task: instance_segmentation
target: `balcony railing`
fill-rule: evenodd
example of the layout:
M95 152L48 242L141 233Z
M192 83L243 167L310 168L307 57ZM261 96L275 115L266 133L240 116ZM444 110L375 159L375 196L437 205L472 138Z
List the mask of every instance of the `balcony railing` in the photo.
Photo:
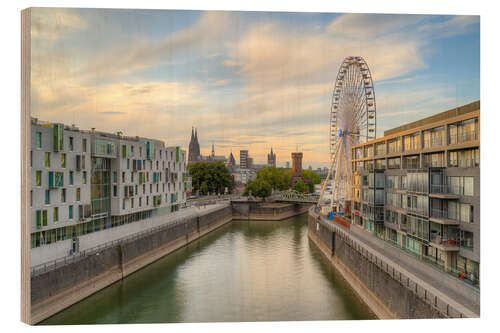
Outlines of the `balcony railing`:
M473 130L471 131L464 131L460 133L454 133L449 135L449 144L453 144L471 141L477 140L478 138L477 131Z
M460 188L458 185L444 184L431 184L431 192L429 193L446 194L455 194L460 193Z
M435 138L425 138L424 141L424 148L429 148L442 146L444 141L442 137L439 137Z
M447 219L451 220L458 221L458 219L456 215L455 216L451 214L448 211L444 210L436 209L432 209L431 212L431 217Z
M456 160L450 160L449 165L450 163L450 167L470 168L471 167L479 167L479 162L474 159L460 159Z
M431 235L430 241L432 243L440 245L446 248L447 247L451 248L459 246L458 242L456 238L456 237L444 235L445 236L437 235Z
M406 169L420 169L419 160L406 160L406 158L403 162L403 168Z
M413 192L427 193L429 189L428 190L428 185L425 183L420 183L416 182L418 183L413 183L408 186L407 189L408 191Z
M428 216L429 214L428 210L424 208L420 207L407 207L406 209L410 212L416 214L424 216Z

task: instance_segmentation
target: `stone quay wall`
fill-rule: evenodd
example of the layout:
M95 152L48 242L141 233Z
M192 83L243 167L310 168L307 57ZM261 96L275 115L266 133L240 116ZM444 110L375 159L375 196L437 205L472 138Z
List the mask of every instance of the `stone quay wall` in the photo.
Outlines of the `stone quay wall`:
M212 208L201 209L198 215L182 218L166 225L127 239L121 242L80 258L76 261L36 275L31 277L31 324L35 324L104 288L175 250L229 222L232 220L232 210L230 204Z
M418 283L416 279L395 264L389 264L370 250L370 247L351 236L347 229L331 221L326 221L311 209L308 216L308 234L313 243L320 249L322 253L343 276L359 296L380 319L406 319L429 318L451 318L474 317L470 312L465 311L445 297L425 286Z

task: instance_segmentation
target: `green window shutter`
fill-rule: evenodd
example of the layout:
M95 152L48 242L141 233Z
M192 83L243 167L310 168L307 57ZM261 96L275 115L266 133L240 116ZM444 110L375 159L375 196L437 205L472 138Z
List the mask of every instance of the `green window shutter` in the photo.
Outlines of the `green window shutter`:
M42 223L41 218L41 212L42 211L38 210L36 212L36 225L37 227L41 227Z
M179 160L179 147L176 147L176 162L180 161Z
M41 148L42 146L42 136L41 138L42 133L41 132L37 132L36 135L36 146L37 148Z
M49 177L49 188L53 188L54 186L54 172L50 171L48 175Z
M47 226L47 210L43 210L42 215L42 224L43 226Z
M54 130L54 138L53 147L55 152L62 151L63 149L63 141L64 125L62 124L54 124L53 128Z
M64 173L62 172L56 172L55 175L54 183L54 187L62 187L64 184Z
M73 207L71 204L69 207L69 219L73 219Z

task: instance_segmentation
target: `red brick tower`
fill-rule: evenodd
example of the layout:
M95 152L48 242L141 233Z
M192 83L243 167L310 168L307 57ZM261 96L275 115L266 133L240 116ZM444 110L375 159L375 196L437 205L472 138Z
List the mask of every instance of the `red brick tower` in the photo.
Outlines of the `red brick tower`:
M303 153L301 152L295 152L291 154L292 156L292 186L294 186L298 181L303 180L302 173L302 161Z

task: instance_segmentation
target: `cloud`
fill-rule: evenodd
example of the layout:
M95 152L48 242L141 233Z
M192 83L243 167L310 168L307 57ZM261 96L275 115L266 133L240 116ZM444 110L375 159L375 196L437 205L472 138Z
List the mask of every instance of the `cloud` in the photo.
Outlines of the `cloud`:
M105 54L98 55L89 63L88 67L83 69L85 72L94 73L98 73L107 77L123 75L171 62L175 56L193 48L197 48L197 53L201 55L205 54L209 58L213 57L214 53L208 53L214 48L215 42L227 32L229 23L229 13L220 11L209 11L203 13L198 21L192 26L186 29L177 31L168 35L160 41L145 38L137 39L130 43L112 49Z
M479 24L480 20L480 16L468 15L466 16L460 15L456 16L450 16L447 20L440 22L428 23L419 27L419 31L426 33L431 38L444 38L467 33L471 31L474 25Z
M390 34L408 26L416 24L427 17L423 15L412 15L390 14L355 14L345 14L334 20L326 27L326 31L331 34L338 35L343 37L359 39L366 39L386 34Z
M31 37L35 40L43 40L43 42L52 42L66 36L73 31L86 29L88 25L87 21L70 9L56 8L52 9L40 8L33 8L31 19Z
M219 87L228 85L231 81L227 79L223 80L217 80L211 83L210 85L213 86Z

